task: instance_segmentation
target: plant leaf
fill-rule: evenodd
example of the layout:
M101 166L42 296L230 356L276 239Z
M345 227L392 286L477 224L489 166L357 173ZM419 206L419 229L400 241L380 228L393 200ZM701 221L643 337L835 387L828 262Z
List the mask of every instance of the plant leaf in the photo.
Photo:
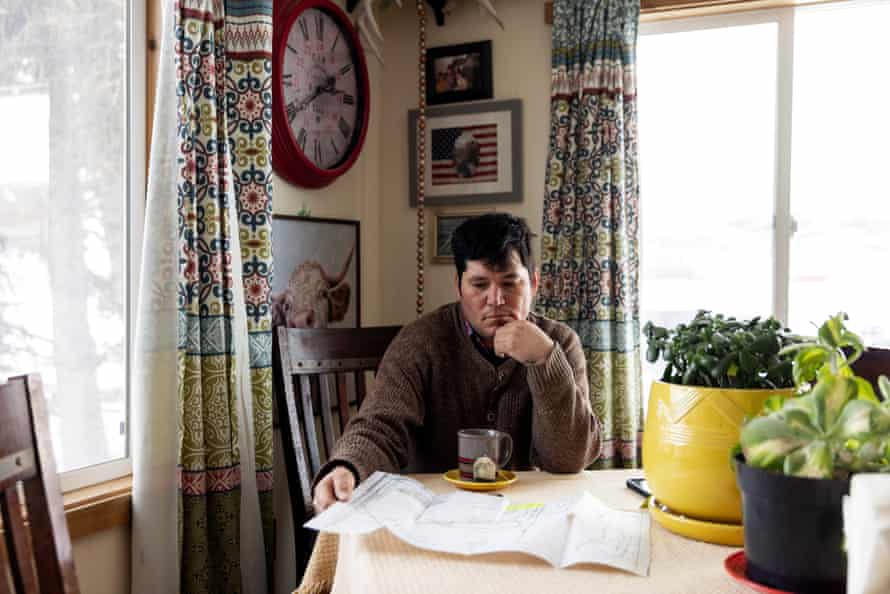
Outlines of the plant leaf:
M821 432L825 430L826 426L825 421L825 401L824 396L812 391L802 396L786 400L784 407L780 414L786 414L790 411L797 409L804 411L810 420L811 424Z
M879 390L882 396L884 401L890 401L890 379L887 378L887 376L881 375L878 379Z
M784 461L784 471L785 475L813 478L831 478L834 470L833 460L830 447L825 441L819 440L811 443L806 446L795 451L787 456Z
M829 361L831 351L821 345L812 345L811 347L800 350L794 359L792 373L795 383L798 384L806 382L811 382L815 379L820 368Z
M779 394L775 394L768 397L764 402L762 410L762 415L767 415L771 413L779 411L785 403L786 397Z
M788 408L783 410L781 416L793 432L800 437L808 439L815 439L821 436L821 431L815 419L811 417L806 410L799 408Z
M853 375L852 379L856 385L857 399L864 400L876 403L876 404L880 402L875 393L871 383L861 377Z
M880 412L878 407L873 403L867 400L851 400L846 405L829 433L834 438L844 441L851 439L861 441L870 437L874 427L874 421Z
M742 428L740 436L740 443L745 456L746 462L752 466L764 468L780 469L787 454L803 446L807 440L798 435L783 421L775 415L765 417L759 417L752 420Z
M845 405L856 397L857 387L856 382L850 378L838 377L832 377L821 379L814 389L813 394L818 398L824 398L825 402L825 415L822 427L827 430L832 427Z

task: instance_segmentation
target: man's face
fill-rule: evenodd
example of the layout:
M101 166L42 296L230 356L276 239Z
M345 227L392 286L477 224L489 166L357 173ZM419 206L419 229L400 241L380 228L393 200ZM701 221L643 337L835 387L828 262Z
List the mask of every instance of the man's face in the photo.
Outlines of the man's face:
M510 256L504 267L495 269L478 260L468 260L466 269L459 281L459 299L464 317L483 338L489 339L493 337L497 328L515 320L525 320L528 314L538 285L537 273L530 275L528 269L522 263L516 250L511 250Z

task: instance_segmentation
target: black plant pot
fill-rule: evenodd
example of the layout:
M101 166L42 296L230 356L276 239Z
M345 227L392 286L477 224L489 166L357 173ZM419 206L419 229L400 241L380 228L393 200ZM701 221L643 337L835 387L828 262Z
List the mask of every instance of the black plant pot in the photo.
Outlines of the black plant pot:
M748 466L740 455L736 459L737 480L742 496L745 547L748 577L757 582L776 588L803 594L844 594L846 585L846 558L843 548L842 496L849 494L849 480L808 479L788 476Z

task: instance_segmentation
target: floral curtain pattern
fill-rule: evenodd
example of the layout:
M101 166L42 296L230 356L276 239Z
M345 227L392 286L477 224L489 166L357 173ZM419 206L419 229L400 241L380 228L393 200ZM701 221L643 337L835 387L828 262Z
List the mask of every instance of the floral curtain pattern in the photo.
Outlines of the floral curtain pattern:
M153 138L136 343L134 469L133 591L200 593L267 592L272 558L272 473L271 316L269 306L272 267L271 244L271 66L272 0L179 0L165 4L164 21L171 37L163 39Z
M603 452L595 468L640 467L642 416L638 283L639 269L639 182L638 175L635 52L639 14L639 0L556 0L554 4L551 88L551 124L542 227L541 284L536 305L541 313L569 324L579 334L587 360L592 406L603 424Z
M271 163L272 77L272 0L227 0L226 5L226 50L227 54L226 87L229 130L229 149L232 155L234 192L238 199L239 238L250 358L250 379L253 409L256 484L262 517L263 536L268 576L272 576L272 560L274 555L273 510L273 431L271 290L272 282L272 167Z

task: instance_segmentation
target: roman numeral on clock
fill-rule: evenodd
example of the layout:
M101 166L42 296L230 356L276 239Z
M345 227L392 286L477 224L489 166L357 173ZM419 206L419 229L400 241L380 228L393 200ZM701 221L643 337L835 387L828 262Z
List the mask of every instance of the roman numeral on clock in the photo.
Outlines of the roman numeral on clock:
M309 41L310 37L307 24L303 18L299 18L298 22L300 29L304 37L305 41Z
M333 139L334 138L330 138L330 143L333 149L335 154L339 156L340 152L340 151Z
M352 64L347 64L340 68L339 72L342 76L343 75L347 74L352 68Z
M322 159L322 151L321 146L317 138L314 141L314 159L317 164L321 163Z
M319 41L323 40L324 34L324 21L320 15L316 15L316 30L317 38Z
M351 128L344 118L340 117L338 123L339 130L340 130L344 137L348 139L351 133Z
M349 94L344 94L343 97L343 103L348 105L352 105L355 103L355 99L353 95Z
M331 47L330 52L333 53L339 41L340 37L339 31Z
M297 114L297 107L296 100L287 104L286 108L288 121L292 123Z
M301 128L299 132L297 137L297 141L300 146L301 150L305 153L305 148L308 134L305 128Z

